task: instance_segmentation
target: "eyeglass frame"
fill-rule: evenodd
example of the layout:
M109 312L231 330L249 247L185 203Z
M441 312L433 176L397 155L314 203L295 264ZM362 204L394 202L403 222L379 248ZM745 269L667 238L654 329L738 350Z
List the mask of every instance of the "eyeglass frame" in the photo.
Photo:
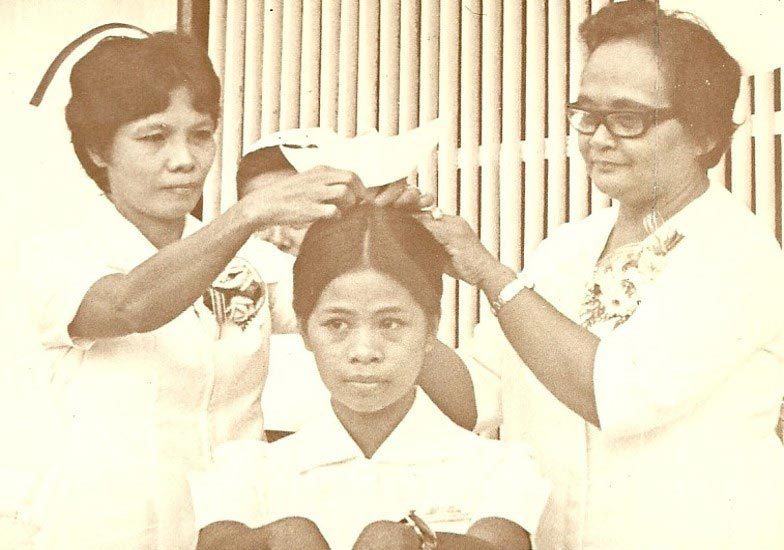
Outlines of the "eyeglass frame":
M567 123L579 133L583 135L594 135L600 126L604 126L607 131L615 138L633 139L638 138L643 136L655 125L678 117L674 109L670 107L643 109L621 109L617 110L603 109L588 109L579 105L578 103L569 103L566 105L567 115ZM620 135L612 131L607 123L607 117L615 114L635 114L641 116L643 125L641 132L631 135ZM595 129L591 132L586 132L579 129L572 123L570 115L574 110L593 115L598 115L599 118Z

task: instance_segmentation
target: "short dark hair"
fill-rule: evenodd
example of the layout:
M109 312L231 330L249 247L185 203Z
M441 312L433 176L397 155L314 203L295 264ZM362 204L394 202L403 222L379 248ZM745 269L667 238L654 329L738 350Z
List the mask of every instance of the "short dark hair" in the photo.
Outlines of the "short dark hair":
M271 146L255 150L243 156L239 163L236 176L237 190L238 197L242 197L245 193L245 186L251 179L260 174L282 170L286 170L297 171L294 167L286 158L279 146Z
M372 269L389 276L405 287L428 315L435 317L440 315L440 304L443 288L442 277L448 256L444 248L423 225L402 209L360 205L346 210L337 218L320 220L311 225L303 240L294 266L293 289L293 308L301 323L306 323L325 287L332 281L343 274L364 269Z
M73 66L70 78L72 96L66 107L65 114L75 152L84 169L102 190L107 190L106 171L93 162L89 154L90 150L105 154L118 129L123 125L166 109L169 105L171 91L184 86L190 91L194 109L207 115L217 124L220 110L220 83L206 52L186 35L162 31L144 38L108 37L102 40Z
M580 27L580 34L590 53L604 43L625 38L637 39L648 45L662 62L669 86L670 100L679 120L683 121L696 136L707 136L715 139L717 145L700 159L702 166L707 169L716 165L727 148L736 127L732 120L732 113L738 96L741 72L737 62L704 24L692 15L661 10L652 2L644 0L629 0L624 2L610 4L585 20Z

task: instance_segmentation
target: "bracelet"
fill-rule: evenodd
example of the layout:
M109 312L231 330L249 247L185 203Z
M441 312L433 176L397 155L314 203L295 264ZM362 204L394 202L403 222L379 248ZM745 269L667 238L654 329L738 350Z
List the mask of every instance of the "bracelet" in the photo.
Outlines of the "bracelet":
M416 514L414 510L411 510L409 514L399 522L406 524L412 528L414 532L420 540L420 550L437 550L438 544L436 533L419 517Z
M526 289L533 290L535 285L526 275L524 271L517 276L517 277L502 288L495 300L491 302L491 308L494 314L497 316L501 308L516 297L521 292Z

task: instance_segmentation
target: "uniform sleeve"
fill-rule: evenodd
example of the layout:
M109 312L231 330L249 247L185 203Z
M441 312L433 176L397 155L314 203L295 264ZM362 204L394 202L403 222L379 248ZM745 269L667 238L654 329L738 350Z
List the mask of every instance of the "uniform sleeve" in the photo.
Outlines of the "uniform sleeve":
M600 341L594 361L594 387L601 429L607 435L620 437L638 434L667 424L685 415L706 399L736 370L744 368L754 353L765 353L766 345L774 340L784 328L782 285L784 272L779 254L764 254L743 251L741 246L715 248L702 242L693 242L688 250L674 251L683 253L677 260L673 257L656 282L656 287L643 301L631 318Z
M293 293L293 267L296 257L281 251L273 245L254 235L242 248L239 254L246 258L257 271L264 282L268 284L270 289L270 300L272 320L272 331L276 334L285 334L297 332L297 321L292 307Z
M212 465L207 470L191 473L189 479L197 530L220 521L236 521L252 528L260 527L264 522L263 502L257 491L256 475L264 468L267 443L248 440L227 442L216 449Z
M540 474L528 447L520 442L498 442L498 454L494 467L490 468L483 487L482 493L471 519L472 524L481 519L495 517L509 520L519 525L532 534L536 532L542 513L549 497L550 485Z
M70 335L68 329L89 289L100 279L111 274L121 273L120 269L110 266L90 242L77 232L65 232L55 236L42 237L28 243L21 252L20 274L31 317L40 342L47 348L62 347L75 347L87 350L95 342L85 338L74 339Z

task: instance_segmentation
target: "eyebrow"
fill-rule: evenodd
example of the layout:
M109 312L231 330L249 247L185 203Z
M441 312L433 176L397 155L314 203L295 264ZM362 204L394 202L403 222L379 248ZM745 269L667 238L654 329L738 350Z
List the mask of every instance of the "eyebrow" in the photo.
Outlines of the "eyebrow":
M630 99L623 98L612 100L609 105L609 109L618 110L644 111L651 110L661 110L669 108L668 106L659 106L651 105L635 101ZM584 96L578 96L575 105L588 108L596 106L596 102Z
M347 307L341 306L333 306L335 307L326 308L324 311L325 314L337 314L352 315L356 314L356 311ZM372 312L375 315L391 313L404 313L404 309L399 306L390 305L382 307Z

